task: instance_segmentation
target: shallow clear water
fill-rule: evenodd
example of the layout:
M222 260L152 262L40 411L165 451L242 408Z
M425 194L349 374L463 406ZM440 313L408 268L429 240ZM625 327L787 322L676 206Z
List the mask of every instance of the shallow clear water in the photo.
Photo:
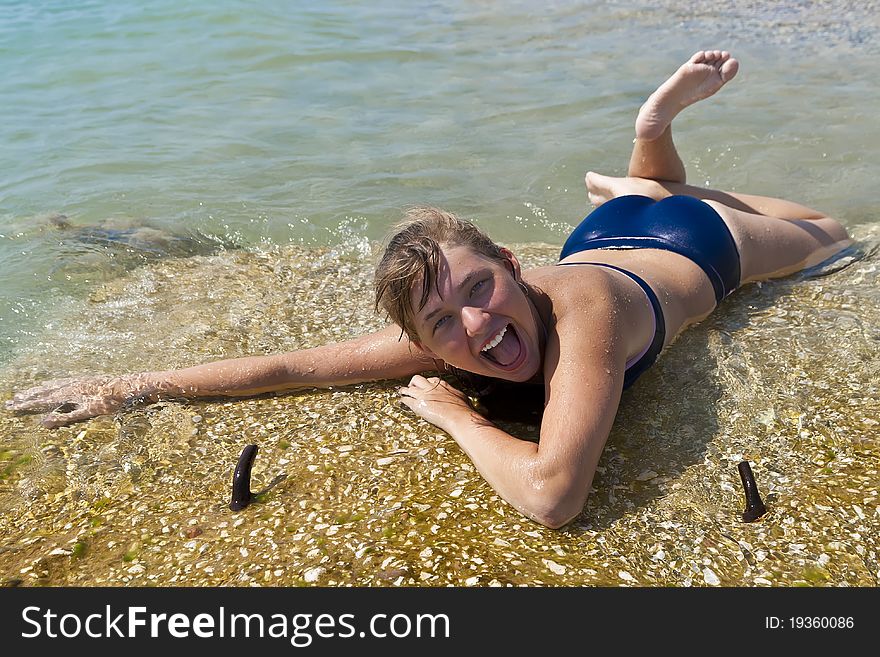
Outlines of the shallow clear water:
M58 231L48 217L62 213L73 227L144 225L185 237L195 252L216 249L217 242L259 248L267 244L341 244L381 238L404 205L435 204L475 218L500 241L557 243L588 209L582 182L585 169L619 174L625 168L635 110L651 89L696 48L722 44L742 59L741 77L718 100L681 115L676 133L693 182L770 194L784 193L840 216L848 225L876 221L872 190L880 157L880 129L872 114L880 99L874 77L880 55L878 3L699 3L575 2L441 2L437 3L269 2L120 2L5 2L0 10L0 93L0 136L0 360L6 360L35 326L64 306L66 297L120 272L119 251L149 260L149 244L84 244L74 231Z
M216 404L163 405L52 432L40 429L33 417L0 413L5 578L26 583L321 583L712 584L876 584L878 361L878 218L875 188L880 142L877 120L880 10L877 3L698 3L574 2L308 3L162 2L11 2L0 6L0 139L0 396L50 376L182 366L215 358L298 348L361 333L381 325L366 303L375 244L405 205L428 202L470 216L533 263L551 260L567 232L589 209L582 185L584 171L624 172L637 105L694 49L718 45L735 52L743 64L738 78L715 99L681 114L674 133L694 183L792 198L837 215L861 242L862 258L838 272L749 288L678 342L625 400L585 514L565 532L549 532L527 523L492 494L450 439L400 411L388 386ZM257 512L233 517L225 508L232 468L242 445L257 438L262 446L255 478L289 474ZM735 465L739 456L751 459L776 515L757 527L736 522L742 505Z

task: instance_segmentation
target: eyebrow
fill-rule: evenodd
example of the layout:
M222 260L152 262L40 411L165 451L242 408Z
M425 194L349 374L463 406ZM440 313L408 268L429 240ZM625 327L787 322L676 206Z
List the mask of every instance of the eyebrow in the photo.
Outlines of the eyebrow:
M486 269L481 269L470 272L458 286L457 289L459 292L466 287L473 279L478 277L486 272ZM423 323L427 323L437 314L443 309L441 308L436 308L436 309L427 314L422 320ZM439 289L438 294L439 296Z

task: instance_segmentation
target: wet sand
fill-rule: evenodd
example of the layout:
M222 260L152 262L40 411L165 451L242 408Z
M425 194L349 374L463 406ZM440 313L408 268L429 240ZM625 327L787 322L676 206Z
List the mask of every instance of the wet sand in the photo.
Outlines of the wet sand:
M39 427L36 416L0 413L1 579L6 586L250 586L558 586L876 586L880 577L877 419L880 415L880 306L877 302L878 234L861 231L867 256L825 276L791 278L741 290L711 317L682 336L624 398L583 514L559 531L531 523L494 494L452 439L397 404L396 381L249 399L160 403L52 431ZM179 367L224 357L291 350L352 337L384 325L370 308L372 255L350 251L285 247L259 252L238 251L156 262L96 287L88 300L72 303L0 373L0 397L51 376ZM255 492L286 475L265 497L236 513L228 509L233 468L243 447L251 442L260 445L252 479ZM769 512L755 524L740 521L745 504L736 464L749 459ZM513 247L528 266L553 262L559 247ZM535 426L505 424L512 433L535 440Z

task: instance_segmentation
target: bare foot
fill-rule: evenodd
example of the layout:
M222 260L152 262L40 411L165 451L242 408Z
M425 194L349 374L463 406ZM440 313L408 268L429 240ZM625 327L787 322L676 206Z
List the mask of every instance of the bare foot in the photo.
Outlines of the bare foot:
M659 200L670 194L655 181L643 178L631 177L615 177L603 175L590 171L584 176L590 202L597 207L606 202L619 196L630 195L643 195Z
M737 74L739 63L727 51L698 51L651 95L640 110L635 124L636 138L646 140L654 140L660 137L678 113L686 107L715 93Z

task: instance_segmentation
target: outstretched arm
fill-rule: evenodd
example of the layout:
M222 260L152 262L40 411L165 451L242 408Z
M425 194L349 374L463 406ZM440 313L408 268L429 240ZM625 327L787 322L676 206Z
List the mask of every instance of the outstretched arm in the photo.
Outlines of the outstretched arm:
M140 373L113 377L88 377L52 381L16 394L6 405L9 410L31 412L50 412L42 419L46 427L56 427L115 411L125 403L134 400L157 401L164 398L188 398L226 396L236 397L307 388L352 384L367 381L398 378L433 369L433 362L410 344L407 338L399 339L400 329L392 325L384 330L344 342L277 355L246 357L219 361L183 369Z

